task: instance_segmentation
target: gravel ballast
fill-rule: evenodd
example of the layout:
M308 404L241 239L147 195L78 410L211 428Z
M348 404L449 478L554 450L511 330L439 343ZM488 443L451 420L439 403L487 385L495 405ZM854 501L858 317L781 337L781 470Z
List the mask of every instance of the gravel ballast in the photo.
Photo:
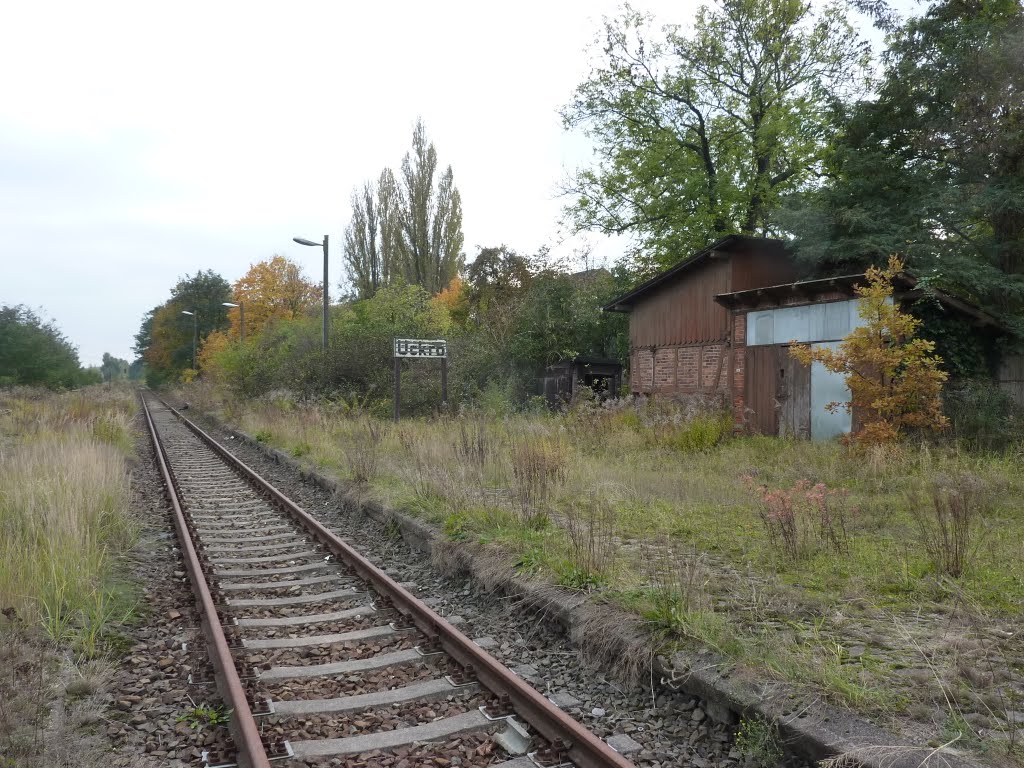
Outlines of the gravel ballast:
M459 628L471 637L491 637L496 643L488 651L513 670L522 669L522 676L544 694L563 704L563 708L604 739L615 736L629 737L640 747L627 756L638 766L653 768L690 764L703 768L758 764L742 756L734 742L732 725L707 718L705 705L696 697L656 687L625 686L612 674L582 664L580 655L555 617L545 617L515 598L501 598L465 578L448 578L437 571L422 545L412 546L376 521L367 518L337 495L307 481L295 466L268 457L262 448L247 444L233 433L215 428L211 434L243 461L394 578L405 583L441 615L462 617L464 625ZM357 684L348 690L346 686L318 685L316 695L344 695L375 687ZM311 695L305 684L301 696Z

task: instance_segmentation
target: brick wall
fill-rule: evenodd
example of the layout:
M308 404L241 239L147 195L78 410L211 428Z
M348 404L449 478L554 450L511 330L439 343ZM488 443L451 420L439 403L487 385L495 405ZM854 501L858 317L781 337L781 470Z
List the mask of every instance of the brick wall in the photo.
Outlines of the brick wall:
M653 383L653 354L650 349L637 351L633 369L633 383L632 387L634 392L651 392Z
M722 354L726 354L726 346L721 344L702 346L701 353L701 373L700 377L702 389L706 391L723 391L727 389L728 383L728 370Z
M659 394L709 392L727 392L729 387L729 348L727 344L717 343L704 345L668 346L655 349L642 349L634 351L631 389L634 393Z
M698 370L700 354L700 347L694 346L677 348L678 362L679 367L678 386L681 391L691 392L696 391L698 384Z
M673 392L676 387L676 354L674 349L668 348L659 348L654 352L653 392Z
M732 352L732 401L734 420L734 429L742 430L745 424L745 411L746 407L745 396L746 369L745 362L745 347L747 317L746 313L735 313L733 317L733 330L734 346Z

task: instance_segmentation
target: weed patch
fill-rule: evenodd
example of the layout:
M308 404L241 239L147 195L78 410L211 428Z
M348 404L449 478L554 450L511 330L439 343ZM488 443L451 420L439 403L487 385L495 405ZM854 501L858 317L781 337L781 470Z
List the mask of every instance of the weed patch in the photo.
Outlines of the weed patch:
M130 490L124 445L128 421L135 404L131 399L116 397L99 387L93 402L85 392L29 400L16 397L4 400L5 409L0 409L0 430L13 438L0 466L0 605L13 607L24 620L41 622L52 639L59 643L73 641L80 652L88 656L98 654L106 628L127 610L112 581L118 556L133 546L138 528L129 511Z
M949 644L968 614L984 617L969 631L983 636L1019 625L1024 614L1024 516L1017 501L1024 493L1024 456L1018 453L966 455L954 446L902 443L851 450L840 444L731 436L717 401L670 402L640 400L583 403L563 415L508 413L402 421L376 441L374 469L360 485L359 494L435 524L452 540L501 548L503 572L594 593L596 600L628 610L653 646L715 649L744 673L787 682L810 695L892 722L912 717L940 738L943 696L930 670L919 680L922 657L936 664L944 688L962 699L965 713L1004 723L1003 713L1023 710L1010 700L1006 682L983 683L955 670L1001 668L1024 669L1024 654L1008 649L1004 662L985 660L988 650L958 650ZM367 442L361 416L293 405L286 411L265 403L233 405L246 432L269 431L280 448L307 441L320 465L351 469L345 446ZM954 553L964 553L957 578L935 560L949 541ZM900 635L897 625L908 626L922 647L919 654ZM982 489L958 488L964 476L983 478ZM927 544L920 516L924 516L936 546ZM935 478L951 478L937 491ZM936 517L937 492L943 517Z

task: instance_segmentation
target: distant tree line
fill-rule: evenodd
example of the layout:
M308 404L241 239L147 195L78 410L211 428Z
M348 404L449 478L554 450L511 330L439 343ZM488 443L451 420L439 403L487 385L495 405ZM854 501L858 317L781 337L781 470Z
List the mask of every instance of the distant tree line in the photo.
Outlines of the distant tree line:
M331 307L329 348L321 349L320 292L282 256L255 264L235 285L231 295L235 304L247 292L245 342L239 332L240 313L233 309L227 327L208 331L200 340L199 375L241 396L254 397L284 389L302 397L325 396L387 414L391 406L393 337L447 338L450 352L450 391L454 406L489 403L494 408L509 409L533 396L536 376L548 363L582 354L622 357L626 351L623 318L601 313L600 307L623 287L607 269L574 272L551 262L544 253L528 257L505 247L483 248L469 267L437 294L398 279L366 298L351 298ZM437 363L418 361L404 365L405 405L410 413L435 411L441 399ZM148 362L149 380L158 384L174 371L156 372ZM294 306L274 299L288 293L303 298ZM193 376L189 361L179 363L178 375ZM279 279L288 273L295 279L290 289ZM187 342L183 331L174 337L179 345ZM179 357L190 351L190 338Z
M46 321L35 311L23 305L0 306L0 386L35 386L56 389L75 388L91 384L128 378L141 373L138 367L133 368L128 362L104 353L102 367L83 367L80 363L77 350L52 320Z
M45 321L33 310L23 305L0 307L0 386L20 385L56 388L71 388L99 382L100 378L97 372L82 368L79 361L77 350L52 321Z
M230 301L232 296L231 286L223 277L210 270L197 272L194 276L185 275L172 289L168 300L147 312L135 337L134 352L146 365L146 379L152 386L178 380L186 370L192 370L194 343L197 348L211 332L229 327L228 308L223 304Z

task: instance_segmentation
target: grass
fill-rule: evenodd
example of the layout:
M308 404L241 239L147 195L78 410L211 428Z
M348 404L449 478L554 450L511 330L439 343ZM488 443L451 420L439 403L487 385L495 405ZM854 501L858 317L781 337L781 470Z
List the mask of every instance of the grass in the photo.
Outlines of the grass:
M109 755L96 731L105 711L110 664L105 658L123 638L116 629L134 606L132 588L121 573L120 560L136 541L136 524L130 512L129 462L134 440L130 424L137 403L129 389L97 387L61 394L25 389L0 390L0 687L0 764L30 768L65 764L91 768L109 764Z
M129 509L130 487L127 462L133 440L129 424L136 405L129 390L99 388L64 394L44 394L26 390L0 391L0 531L0 607L13 609L24 622L40 622L54 643L72 642L81 654L88 656L99 654L107 628L128 609L126 589L118 582L117 561L135 542L136 526Z
M361 485L364 495L433 523L453 540L501 545L523 574L574 589L594 591L598 599L632 610L667 645L713 647L741 668L777 678L893 725L912 711L939 730L951 714L946 692L965 688L959 668L965 647L979 659L998 655L990 629L1019 625L1024 604L1024 450L970 454L952 445L907 445L854 453L840 444L728 436L727 419L707 408L673 408L657 403L604 408L589 406L565 415L482 416L406 421L372 430L363 416L352 417L329 405L306 405L282 397L228 407L233 424L279 448ZM988 490L974 512L960 576L946 574L934 550L936 526L922 524L932 506L949 510L950 498L935 496L939 478L969 478ZM805 509L793 546L787 551L766 523L764 499L751 485L790 492ZM968 684L956 711L980 711L999 685ZM213 411L222 406L207 393L192 390L187 399ZM1007 666L1024 665L1024 658L1007 658Z

